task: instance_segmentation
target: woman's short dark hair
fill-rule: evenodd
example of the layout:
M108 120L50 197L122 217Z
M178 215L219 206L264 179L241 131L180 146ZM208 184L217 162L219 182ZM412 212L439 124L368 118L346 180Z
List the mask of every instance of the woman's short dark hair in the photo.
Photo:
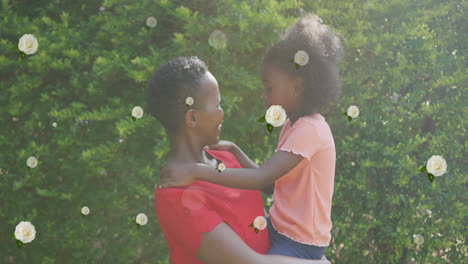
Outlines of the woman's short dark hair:
M188 96L194 98L194 103L191 107L196 107L197 104L200 85L200 81L208 71L205 62L196 57L179 57L166 63L157 69L153 74L148 84L147 95L147 112L159 120L162 124L168 134L174 134L179 130L187 108L185 101Z
M322 24L322 20L318 16L309 14L299 19L294 25L286 29L281 41L268 50L263 60L263 65L273 65L291 76L303 79L304 91L298 111L290 118L293 120L305 115L313 114L320 108L329 104L330 102L338 100L341 93L342 85L339 73L339 62L343 56L343 48L339 36L326 25ZM297 69L295 63L290 62L295 55L300 50L305 51L309 57L309 62L305 65Z

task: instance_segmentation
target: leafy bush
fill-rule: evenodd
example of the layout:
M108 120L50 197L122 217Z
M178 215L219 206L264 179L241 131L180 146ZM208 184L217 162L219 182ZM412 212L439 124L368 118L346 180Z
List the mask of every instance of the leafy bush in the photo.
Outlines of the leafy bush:
M333 131L337 153L335 191L333 203L333 239L326 255L333 263L409 263L461 263L468 253L466 242L468 164L466 158L467 77L466 52L466 1L297 1L249 0L192 1L146 0L136 1L106 0L101 4L95 1L2 1L0 25L0 119L2 123L0 163L2 207L0 211L1 261L5 263L154 263L169 263L165 241L154 214L153 189L170 146L161 125L148 114L134 121L127 115L135 105L144 107L146 82L156 68L174 57L196 55L205 61L219 83L225 112L223 138L235 142L261 164L275 151L279 128L270 135L256 120L265 111L261 98L260 63L265 50L279 39L281 32L303 13L314 12L339 32L344 40L346 56L341 66L345 88L341 100L323 113ZM430 183L426 174L417 170L433 155L441 155L447 160L448 172ZM32 221L37 231L35 240L19 249L10 237L19 221ZM17 44L23 34L34 34L39 44L38 52L20 59ZM216 49L209 45L208 39L214 30L223 31L227 40L225 48ZM350 122L342 114L351 105L357 105L362 113ZM135 218L138 213L147 213L149 220L147 225L136 229ZM30 156L38 158L38 166L28 171L25 160ZM150 15L157 19L156 27L147 29L144 22ZM426 241L418 248L413 240L413 234L421 234ZM90 207L90 214L82 217L79 212L84 205Z

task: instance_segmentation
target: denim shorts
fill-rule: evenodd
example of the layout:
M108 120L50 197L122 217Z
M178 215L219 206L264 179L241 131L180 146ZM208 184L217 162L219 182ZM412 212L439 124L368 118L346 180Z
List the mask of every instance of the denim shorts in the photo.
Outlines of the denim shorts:
M272 225L271 221L269 217L267 217L267 226L269 234L270 242L271 247L267 254L272 255L281 255L295 257L305 259L321 259L325 252L328 246L322 247L311 245L303 244L292 239L277 232Z

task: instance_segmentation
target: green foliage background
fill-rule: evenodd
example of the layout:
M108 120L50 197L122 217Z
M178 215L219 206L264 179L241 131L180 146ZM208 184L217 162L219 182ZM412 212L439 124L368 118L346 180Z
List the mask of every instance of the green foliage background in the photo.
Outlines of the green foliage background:
M339 1L260 0L240 1L177 0L33 1L1 0L0 37L0 196L0 262L5 263L169 263L167 248L155 215L153 200L154 187L168 150L168 141L160 124L148 114L135 122L127 115L135 105L145 107L146 82L156 68L175 57L196 55L205 61L219 83L225 112L222 138L233 141L260 164L274 152L280 129L269 135L263 125L254 122L264 111L259 70L263 54L280 36L284 29L304 13L315 13L340 33L344 41L346 56L341 66L344 88L341 100L323 112L334 134L337 153L336 177L332 217L334 226L332 242L325 255L334 263L461 263L467 260L468 209L467 190L468 171L467 152L468 81L467 52L467 1L406 0L370 1L355 0ZM433 155L441 155L447 160L448 172L430 184L426 174L417 171ZM37 231L35 240L19 249L10 237L19 221L32 221ZM18 55L17 42L23 34L35 34L39 43L38 52L21 60ZM226 48L218 50L209 47L209 34L216 29L223 31L228 39ZM350 122L342 114L351 105L358 105L361 115ZM141 212L148 214L149 223L137 230L134 217ZM158 25L150 30L145 30L145 19L150 16L157 18ZM36 168L27 171L26 158L36 156L39 162ZM424 244L418 247L413 243L413 233L424 236ZM81 217L80 210L85 204L91 209L89 216ZM432 217L425 213L425 209L432 210Z

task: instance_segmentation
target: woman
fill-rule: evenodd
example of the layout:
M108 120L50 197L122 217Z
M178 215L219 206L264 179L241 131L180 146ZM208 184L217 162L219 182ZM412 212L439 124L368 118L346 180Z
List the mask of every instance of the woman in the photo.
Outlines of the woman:
M221 263L256 263L330 263L325 260L306 260L284 256L266 255L270 247L267 229L260 230L257 234L250 225L257 216L265 216L260 191L242 190L225 187L202 181L196 181L186 188L178 188L156 189L155 194L155 211L168 246L171 262L175 264L200 263L210 264ZM203 147L218 143L224 114L220 105L221 101L217 81L207 69L204 62L194 56L190 58L178 58L165 64L155 71L148 85L147 111L161 122L165 129L170 141L170 151L168 155L167 167L174 167L188 163L203 163L216 169L221 162L227 167L234 168L247 167L246 161L237 161L231 153L224 151L207 150Z

